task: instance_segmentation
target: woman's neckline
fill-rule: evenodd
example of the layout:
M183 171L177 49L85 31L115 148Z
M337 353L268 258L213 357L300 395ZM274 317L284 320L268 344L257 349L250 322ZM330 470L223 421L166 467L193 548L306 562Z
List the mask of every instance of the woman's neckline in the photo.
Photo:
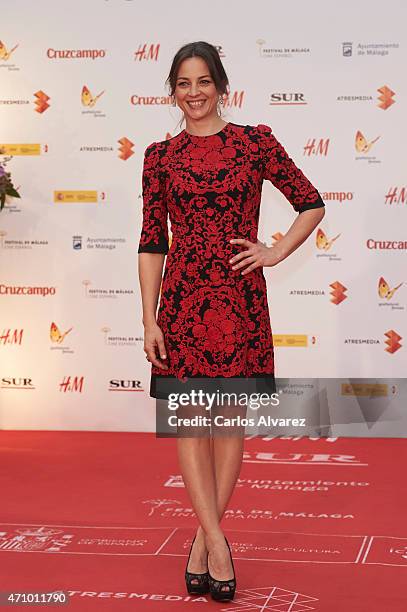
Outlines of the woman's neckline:
M223 127L222 129L217 132L213 134L207 135L197 135L189 133L185 128L184 128L183 132L190 137L199 139L210 138L210 137L218 135L225 131L231 124L231 122L227 122Z

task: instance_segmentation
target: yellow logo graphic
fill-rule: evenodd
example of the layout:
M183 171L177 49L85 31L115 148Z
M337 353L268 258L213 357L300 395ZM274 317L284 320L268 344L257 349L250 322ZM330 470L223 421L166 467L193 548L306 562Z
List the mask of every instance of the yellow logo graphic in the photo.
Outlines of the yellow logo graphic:
M0 60L4 60L7 61L18 46L18 44L13 47L10 51L7 51L7 49L3 42L1 40L0 42Z
M403 285L403 282L399 284L391 290L386 280L382 277L380 277L378 285L378 291L379 297L389 300L393 297L394 293Z
M97 96L93 97L89 89L84 85L82 89L81 97L81 101L84 106L92 107L95 106L97 100L103 95L104 91L104 90L100 93Z
M386 86L383 86L377 90L381 95L379 97L379 101L378 107L384 110L388 109L389 107L395 103L395 102L392 98L395 94L395 92L390 89L390 88Z
M389 394L388 384L372 383L353 383L351 384L347 383L341 385L341 395L345 396L368 397L387 397Z
M380 137L380 136L376 137L375 139L370 142L369 143L359 129L356 134L355 141L355 148L357 152L361 153L365 153L369 152L372 146Z
M119 147L120 155L119 153L119 158L125 161L135 153L132 150L133 145L134 147L134 143L127 138L125 137L120 138L118 141L121 146Z
M42 113L49 108L49 104L47 103L50 98L47 94L40 90L40 91L34 93L34 96L38 99L34 102L36 106L35 111L39 113Z
M67 191L54 191L54 202L63 203L97 203L98 199L98 195L97 191L78 191L71 190Z
M403 338L393 330L390 330L384 334L387 338L388 339L384 342L387 346L385 350L391 354L395 353L396 351L400 349L402 345L398 342Z
M325 233L322 229L319 228L316 235L316 245L318 249L328 251L331 247L333 243L333 242L337 240L341 234L339 234L333 238L332 239L328 239Z
M0 148L5 155L14 155L12 156L21 155L41 155L41 144L0 144Z
M346 299L348 297L344 294L347 289L346 287L342 285L339 281L335 281L329 285L333 290L331 293L331 302L335 304L335 305L339 305L342 301Z
M292 334L273 334L273 342L276 347L308 347L308 335Z
M73 329L72 327L63 333L62 334L58 327L54 322L51 323L50 332L50 338L52 342L58 343L62 343L68 333Z

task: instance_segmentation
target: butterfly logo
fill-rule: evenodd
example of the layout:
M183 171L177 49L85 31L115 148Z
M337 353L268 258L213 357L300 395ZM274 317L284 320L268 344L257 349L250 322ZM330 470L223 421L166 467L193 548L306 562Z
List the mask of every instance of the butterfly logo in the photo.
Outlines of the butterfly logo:
M83 86L81 96L82 105L91 107L95 106L97 100L101 97L104 92L104 90L100 93L97 96L93 97L89 89L85 86Z
M2 41L0 41L0 60L8 60L12 54L18 46L18 44L13 47L10 51L9 50L8 52L6 47Z
M63 333L62 334L58 327L53 321L50 328L50 338L52 342L58 343L62 343L65 338L66 335L73 329L72 327Z
M398 285L392 289L391 290L386 280L382 277L380 277L378 285L378 293L381 298L389 300L393 297L394 293L403 285L403 282Z
M328 239L325 233L322 229L319 228L316 235L316 245L318 249L328 251L331 247L333 243L333 242L337 240L341 234L339 234L333 238L332 239Z
M380 137L381 136L379 136L370 142L368 142L362 133L358 130L356 134L355 141L355 147L357 152L361 153L365 153L369 152L372 146Z

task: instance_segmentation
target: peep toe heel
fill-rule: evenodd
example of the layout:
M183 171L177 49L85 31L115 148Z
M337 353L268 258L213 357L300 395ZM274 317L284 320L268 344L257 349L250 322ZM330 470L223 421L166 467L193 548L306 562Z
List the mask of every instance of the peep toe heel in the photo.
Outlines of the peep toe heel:
M213 600L218 601L229 601L233 599L235 594L236 586L236 581L235 570L232 556L229 544L227 539L225 535L225 539L229 550L233 571L233 578L228 580L219 580L211 575L208 568L209 587L210 593ZM227 590L223 589L227 586Z
M189 594L205 594L209 592L209 575L208 571L203 573L194 573L187 570L188 566L193 545L196 538L196 534L192 542L190 549L185 571L185 579L187 590Z

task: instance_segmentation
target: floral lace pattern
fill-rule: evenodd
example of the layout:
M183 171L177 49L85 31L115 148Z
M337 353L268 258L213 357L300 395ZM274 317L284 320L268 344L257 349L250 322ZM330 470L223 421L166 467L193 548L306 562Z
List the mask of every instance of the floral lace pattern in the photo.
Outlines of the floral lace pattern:
M228 260L241 251L243 247L229 243L231 238L245 238L256 243L263 180L269 180L279 189L297 212L325 206L320 194L288 155L267 125L247 126L228 123L219 133L208 136L196 136L184 131L169 140L151 143L145 151L142 182L143 190L143 221L138 252L167 253L161 291L157 322L164 334L169 370L162 370L152 364L152 376L205 377L265 376L274 374L274 352L265 278L261 267L241 276L241 270L233 270ZM169 248L168 218L171 224L172 241Z
M185 577L189 590L207 589L209 582L209 576L208 572L198 574L187 571L185 571Z

